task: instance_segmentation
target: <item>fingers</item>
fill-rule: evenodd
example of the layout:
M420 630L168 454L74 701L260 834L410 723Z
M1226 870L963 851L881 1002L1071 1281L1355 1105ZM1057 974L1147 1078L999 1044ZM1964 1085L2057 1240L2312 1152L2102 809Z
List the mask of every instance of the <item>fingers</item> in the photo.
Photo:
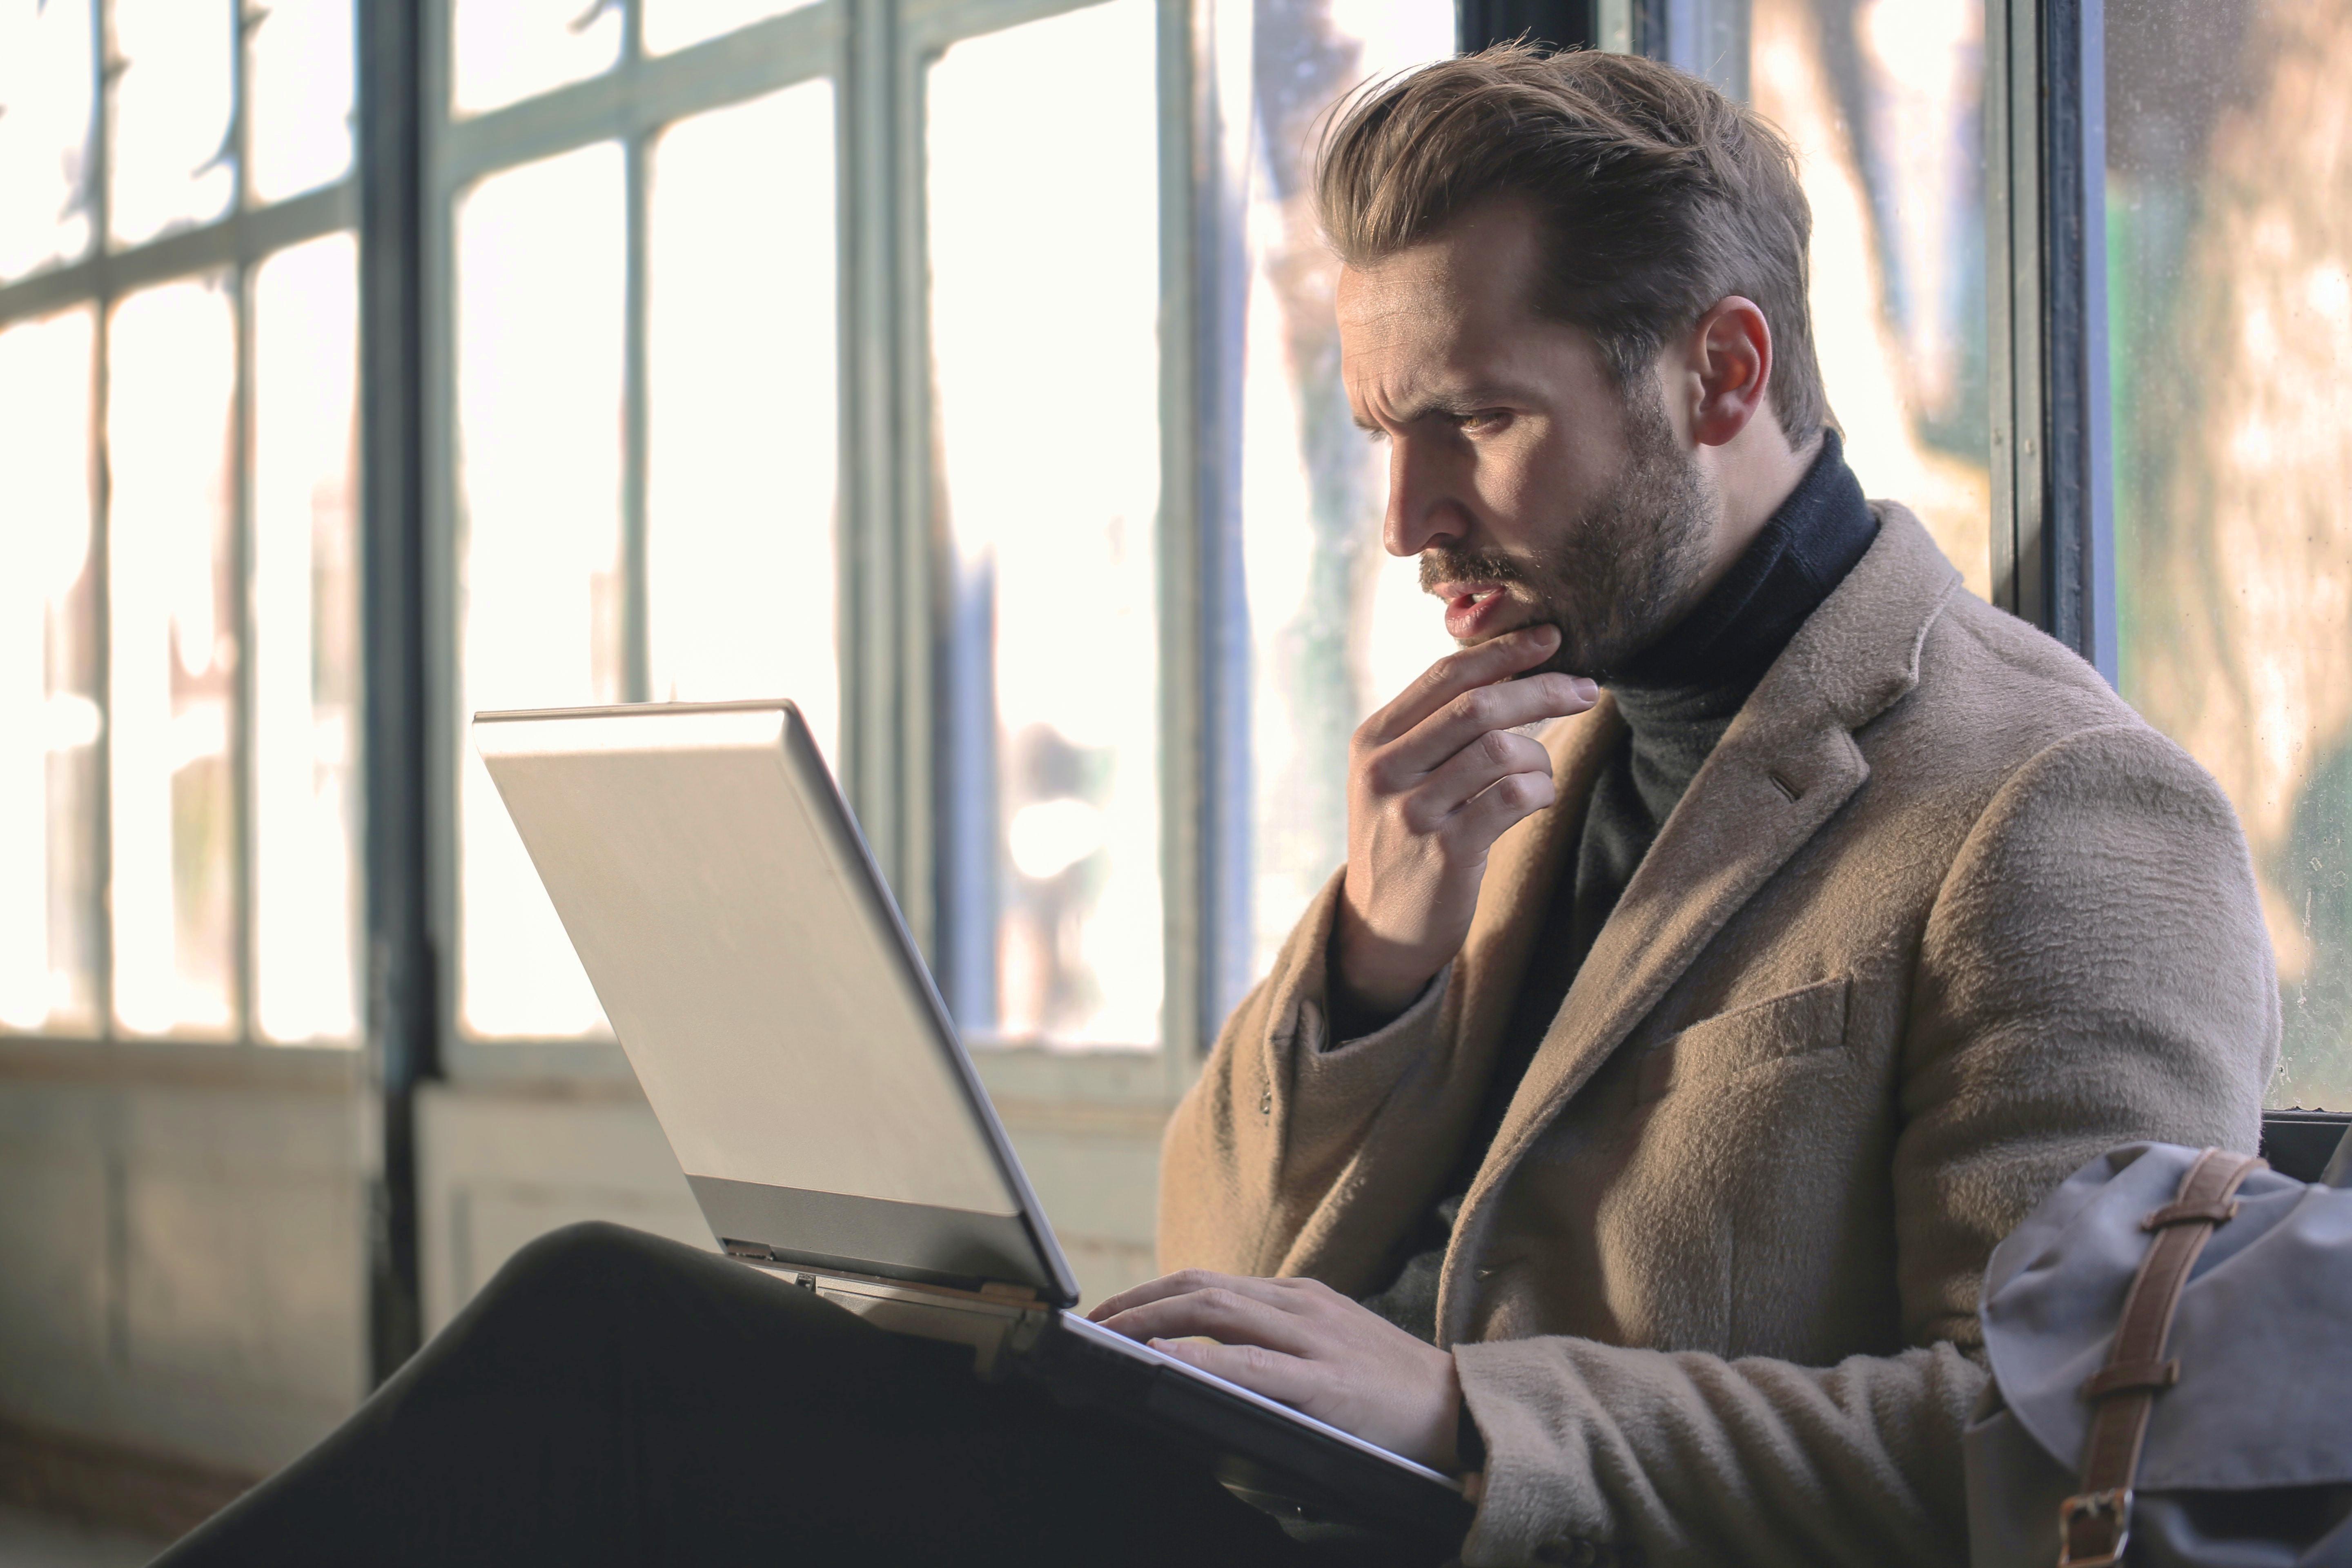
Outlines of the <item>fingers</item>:
M1454 696L1404 735L1386 744L1373 766L1395 787L1412 775L1433 772L1484 734L1584 712L1598 700L1598 688L1590 679L1549 672L1517 680L1491 684Z
M1099 1304L1088 1316L1105 1326L1136 1340L1206 1336L1229 1343L1250 1343L1294 1354L1307 1354L1316 1342L1310 1316L1333 1298L1327 1289L1308 1280L1255 1279L1223 1275L1203 1270L1186 1270L1123 1292Z
M1310 1356L1318 1344L1312 1322L1269 1303L1223 1288L1212 1288L1137 1306L1107 1319L1102 1326L1139 1341L1206 1337L1229 1345L1254 1345L1291 1355Z
M1406 825L1416 832L1437 832L1470 801L1506 778L1528 773L1550 779L1553 763L1544 746L1527 736L1506 730L1490 730L1475 737L1413 787L1402 802Z
M1557 650L1560 637L1558 628L1548 624L1522 628L1441 658L1395 699L1368 720L1360 733L1373 744L1382 744L1410 731L1449 701L1475 689L1489 686L1542 662Z
M1134 1307L1174 1296L1204 1289L1221 1288L1247 1292L1252 1286L1269 1285L1276 1282L1196 1268L1186 1268L1146 1282L1109 1297L1091 1309L1087 1315L1094 1321L1103 1322L1112 1316Z
M1488 847L1513 825L1552 804L1558 792L1548 770L1540 773L1514 773L1494 784L1458 810L1447 826L1469 843Z
M1254 1345L1230 1345L1191 1341L1153 1341L1152 1348L1250 1391L1294 1406L1306 1406L1320 1394L1325 1374L1310 1362Z

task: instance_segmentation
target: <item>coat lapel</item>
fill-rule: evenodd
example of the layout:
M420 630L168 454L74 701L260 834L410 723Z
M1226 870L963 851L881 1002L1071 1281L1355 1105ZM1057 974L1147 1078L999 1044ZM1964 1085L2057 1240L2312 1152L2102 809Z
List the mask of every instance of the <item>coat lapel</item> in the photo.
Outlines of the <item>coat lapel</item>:
M1471 1305L1463 1279L1510 1173L1548 1124L1684 973L1718 931L1862 785L1870 772L1852 732L1916 685L1919 646L1958 577L1915 519L1900 507L1880 503L1881 532L1861 563L1801 630L1748 700L1671 815L1599 934L1515 1094L1489 1152L1465 1200L1441 1284L1440 1343L1454 1342ZM1512 988L1527 959L1522 938ZM1553 875L1570 874L1562 852Z
M1555 805L1504 835L1493 847L1472 925L1456 961L1451 1003L1455 1010L1451 1030L1460 1062L1483 1095L1487 1060L1499 1045L1560 875L1571 874L1575 847L1581 839L1585 813L1599 774L1626 729L1612 700L1605 694L1587 715L1554 723L1541 737L1554 763Z
M1581 835L1583 814L1596 775L1624 728L1607 697L1586 715L1553 723L1541 738L1553 761L1557 804L1507 830L1492 847L1472 925L1447 983L1441 1037L1446 1047L1417 1095L1396 1095L1378 1134L1358 1151L1349 1174L1340 1182L1348 1202L1318 1212L1298 1233L1278 1272L1352 1280L1372 1267L1439 1195L1475 1118L1517 990L1558 877Z

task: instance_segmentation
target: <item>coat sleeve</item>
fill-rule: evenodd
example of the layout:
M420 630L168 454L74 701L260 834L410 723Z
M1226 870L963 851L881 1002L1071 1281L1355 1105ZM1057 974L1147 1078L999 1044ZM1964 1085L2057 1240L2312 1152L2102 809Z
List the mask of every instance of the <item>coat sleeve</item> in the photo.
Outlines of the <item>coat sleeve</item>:
M1286 942L1270 973L1229 1016L1201 1077L1175 1110L1163 1141L1158 1228L1161 1268L1196 1267L1261 1277L1278 1274L1303 1226L1349 1172L1366 1142L1366 1133L1399 1079L1437 1048L1450 973L1441 974L1404 1013L1370 1036L1333 1045L1328 1039L1326 960L1343 873L1326 883Z
M1489 1450L1482 1500L1464 1561L1501 1564L1574 1550L1574 1542L1638 1543L1652 1568L1725 1561L1786 1565L1965 1562L1960 1428L1985 1381L1975 1309L1990 1250L2050 1189L2099 1152L2137 1139L2252 1151L2280 1029L2276 979L2243 838L2219 787L2183 752L2142 726L2077 732L2038 754L2005 780L1972 827L1927 914L1915 963L1900 1073L1901 1126L1893 1154L1898 1286L1910 1350L1823 1369L1542 1338L1456 1348L1465 1397Z

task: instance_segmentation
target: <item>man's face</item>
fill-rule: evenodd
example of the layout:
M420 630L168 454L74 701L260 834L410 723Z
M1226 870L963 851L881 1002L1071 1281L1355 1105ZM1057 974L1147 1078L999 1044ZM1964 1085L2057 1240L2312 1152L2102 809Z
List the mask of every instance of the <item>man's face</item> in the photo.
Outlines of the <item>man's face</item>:
M1345 383L1357 422L1391 444L1391 494L1383 543L1395 556L1420 555L1423 589L1443 599L1448 633L1465 647L1543 621L1560 628L1559 652L1543 667L1605 678L1654 642L1689 607L1706 576L1721 506L1656 378L1643 375L1621 390L1588 331L1539 317L1532 308L1540 233L1531 213L1517 204L1487 204L1459 219L1433 239L1363 268L1343 268L1337 294Z

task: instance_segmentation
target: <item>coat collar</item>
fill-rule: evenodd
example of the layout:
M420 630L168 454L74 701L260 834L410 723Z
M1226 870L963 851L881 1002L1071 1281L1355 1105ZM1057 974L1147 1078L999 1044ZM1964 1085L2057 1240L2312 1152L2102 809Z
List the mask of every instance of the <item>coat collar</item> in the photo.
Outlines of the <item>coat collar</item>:
M1878 539L1777 658L1668 818L1595 941L1519 1086L1464 1203L1441 1283L1439 1342L1452 1344L1465 1328L1471 1300L1462 1279L1512 1171L1547 1125L1685 973L1719 930L1861 786L1869 771L1853 734L1917 685L1921 645L1959 578L1912 513L1881 501ZM1464 997L1459 1035L1465 1061L1488 1058L1506 1020L1557 878L1568 870L1570 824L1580 824L1597 766L1622 724L1612 713L1558 726L1546 737L1563 786L1574 779L1583 793L1562 791L1549 831L1529 832L1512 855L1490 861L1489 880L1456 972Z

